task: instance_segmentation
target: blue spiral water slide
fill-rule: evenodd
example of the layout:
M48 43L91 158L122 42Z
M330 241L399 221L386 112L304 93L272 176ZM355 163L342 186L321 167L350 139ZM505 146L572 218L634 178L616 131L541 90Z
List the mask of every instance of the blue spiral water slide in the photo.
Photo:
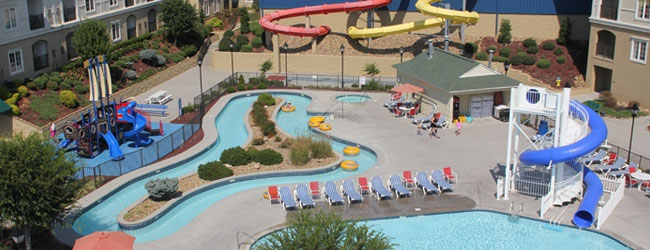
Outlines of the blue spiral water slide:
M589 117L588 124L591 132L578 141L564 146L539 150L527 150L520 155L520 161L525 164L534 165L547 165L551 163L555 164L570 161L574 161L578 158L588 154L597 148L607 137L607 128L605 123L601 117L590 108L576 101L571 100L571 105L581 105ZM583 200L573 218L573 223L580 228L585 228L589 227L593 224L596 206L602 194L602 184L597 175L587 168L583 169L583 181L586 187Z

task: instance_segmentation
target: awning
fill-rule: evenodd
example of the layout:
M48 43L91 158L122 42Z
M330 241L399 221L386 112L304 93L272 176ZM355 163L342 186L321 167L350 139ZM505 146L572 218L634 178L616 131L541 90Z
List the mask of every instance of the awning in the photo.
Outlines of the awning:
M409 83L405 83L398 86L392 88L391 90L395 92L410 93L424 92L423 88L413 85Z
M0 114L10 111L11 111L12 108L6 103L2 100L0 100Z

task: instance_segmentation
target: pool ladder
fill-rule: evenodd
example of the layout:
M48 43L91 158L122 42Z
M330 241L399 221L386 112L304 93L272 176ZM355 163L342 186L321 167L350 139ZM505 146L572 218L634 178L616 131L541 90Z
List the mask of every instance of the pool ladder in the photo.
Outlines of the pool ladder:
M561 231L560 223L561 221L564 217L565 213L569 207L570 206L566 206L561 212L561 213L554 217L549 221L549 225L553 230L558 229Z
M518 221L523 212L524 206L523 201L521 204L519 210L520 211L516 214L513 212L515 207L515 201L512 201L509 208L509 220L513 222L514 222Z
M237 231L236 237L237 239L237 249L242 249L241 245L252 245L256 240L255 238L245 232L241 231ZM245 236L249 239L253 241L250 242L244 241L240 242L240 234Z

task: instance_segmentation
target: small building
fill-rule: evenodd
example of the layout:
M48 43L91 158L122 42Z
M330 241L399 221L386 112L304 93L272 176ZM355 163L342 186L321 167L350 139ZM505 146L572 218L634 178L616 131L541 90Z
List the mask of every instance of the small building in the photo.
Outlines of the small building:
M408 61L393 65L397 71L398 81L402 83L409 83L423 88L424 92L412 96L422 103L422 113L428 114L435 105L438 112L448 117L456 118L460 115L470 115L474 118L492 117L494 106L503 104L508 105L510 92L510 88L518 86L519 82L504 75L476 61L439 49L435 49L431 52L423 53Z

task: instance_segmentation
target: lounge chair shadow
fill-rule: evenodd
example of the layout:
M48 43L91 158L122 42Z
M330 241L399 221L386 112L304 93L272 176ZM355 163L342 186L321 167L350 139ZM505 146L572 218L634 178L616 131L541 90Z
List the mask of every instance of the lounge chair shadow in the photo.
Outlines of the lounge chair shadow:
M504 177L505 175L505 164L503 163L497 163L497 165L493 168L489 170L495 184L496 184L499 177Z

